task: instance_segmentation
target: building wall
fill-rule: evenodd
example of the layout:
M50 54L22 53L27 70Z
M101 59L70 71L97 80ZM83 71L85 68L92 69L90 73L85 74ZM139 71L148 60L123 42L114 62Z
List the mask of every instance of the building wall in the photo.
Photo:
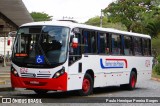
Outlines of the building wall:
M8 19L5 20L4 18L0 17L0 37L4 37L4 36L8 35L8 33L12 31L16 31L17 30L17 26L14 25L10 22L6 20Z
M12 20L10 20L2 14L0 12L0 54L4 55L4 46L5 48L5 54L7 57L8 52L10 56L11 54L11 48L13 44L14 40L14 37L10 37L8 36L9 32L14 31L16 31L18 27L16 25L15 26L13 22L10 21ZM10 40L10 45L8 45L8 40Z

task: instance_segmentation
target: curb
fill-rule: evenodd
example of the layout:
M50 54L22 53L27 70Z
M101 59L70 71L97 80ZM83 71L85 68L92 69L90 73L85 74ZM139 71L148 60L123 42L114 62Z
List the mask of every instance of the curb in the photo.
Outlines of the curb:
M7 91L11 91L15 90L11 87L3 87L5 88L0 88L0 92Z
M152 77L151 80L154 80L160 82L160 79L158 78L156 78Z
M0 80L0 85L2 85L6 84L6 82L2 80Z

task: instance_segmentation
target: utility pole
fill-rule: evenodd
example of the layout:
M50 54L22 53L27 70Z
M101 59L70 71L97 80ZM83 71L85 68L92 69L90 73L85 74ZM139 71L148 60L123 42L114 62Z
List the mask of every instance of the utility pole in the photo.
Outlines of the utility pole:
M11 29L11 27L3 27L4 40L4 56L3 63L3 67L6 67L6 38Z
M102 14L103 10L101 8L101 12L100 21L100 27L102 27L102 21L103 17Z
M4 33L4 56L3 63L3 67L6 67L6 52L5 54L6 50L6 33Z

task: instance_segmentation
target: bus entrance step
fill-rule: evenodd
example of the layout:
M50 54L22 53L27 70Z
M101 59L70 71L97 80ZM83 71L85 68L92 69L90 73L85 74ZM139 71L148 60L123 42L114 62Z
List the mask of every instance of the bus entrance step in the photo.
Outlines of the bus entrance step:
M10 78L10 73L0 73L0 79L3 78L1 79L6 78Z
M9 84L10 84L10 73L0 73L0 85Z

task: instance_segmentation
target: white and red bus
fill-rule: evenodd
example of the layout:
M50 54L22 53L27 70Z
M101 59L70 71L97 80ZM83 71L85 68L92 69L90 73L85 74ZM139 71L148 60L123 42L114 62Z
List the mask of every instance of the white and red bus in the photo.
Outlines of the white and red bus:
M47 93L47 91L63 91L78 90L81 95L88 95L92 93L94 88L107 86L120 85L129 89L134 89L137 82L141 81L143 79L151 78L152 67L151 44L151 37L147 35L135 33L127 32L109 28L102 28L86 25L71 22L55 21L50 22L38 22L28 23L21 26L18 31L16 37L13 48L12 54L11 77L12 88L25 88L33 90L38 94Z

